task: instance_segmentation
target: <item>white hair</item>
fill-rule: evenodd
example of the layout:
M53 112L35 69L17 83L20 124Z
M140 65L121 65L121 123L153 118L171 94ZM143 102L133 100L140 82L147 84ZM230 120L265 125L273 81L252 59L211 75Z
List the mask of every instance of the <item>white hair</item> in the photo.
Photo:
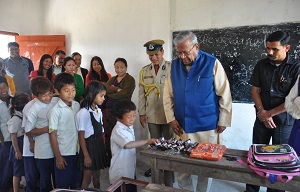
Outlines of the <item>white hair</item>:
M174 39L173 42L175 45L176 46L187 39L189 39L193 44L197 44L198 42L197 37L193 32L189 31L183 31L179 33L178 33Z

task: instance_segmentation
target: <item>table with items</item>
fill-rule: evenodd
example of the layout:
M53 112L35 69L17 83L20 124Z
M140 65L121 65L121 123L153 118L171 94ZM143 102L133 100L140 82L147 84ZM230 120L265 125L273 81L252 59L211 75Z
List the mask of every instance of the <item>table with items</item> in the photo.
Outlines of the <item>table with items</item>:
M300 177L295 177L287 183L282 183L278 182L271 184L269 180L258 175L254 171L243 165L235 161L236 157L246 161L248 151L227 148L220 160L212 161L190 157L191 148L184 149L177 146L168 145L164 143L164 144L150 148L140 151L141 155L145 156L150 158L151 170L152 174L151 179L153 183L159 183L161 179L164 180L166 186L170 186L172 183L172 171L177 172L186 173L194 175L200 175L212 178L251 184L289 191L300 191ZM191 144L189 145L195 147L196 145Z

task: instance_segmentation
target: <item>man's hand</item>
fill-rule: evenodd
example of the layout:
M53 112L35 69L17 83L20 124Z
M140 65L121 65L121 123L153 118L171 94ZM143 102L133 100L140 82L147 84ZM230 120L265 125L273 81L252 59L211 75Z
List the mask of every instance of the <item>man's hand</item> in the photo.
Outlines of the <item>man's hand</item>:
M261 122L266 121L269 117L270 119L270 112L266 110L262 109L264 110L261 110L257 112L257 116Z
M145 128L146 122L147 124L147 119L145 115L141 115L140 118L140 122L143 128Z
M227 128L224 126L219 126L218 124L217 129L217 133L221 133Z
M181 136L183 133L183 131L177 120L174 120L170 122L170 125L176 135Z
M271 116L270 118L269 118L265 121L263 121L264 124L267 128L272 129L276 128L276 126Z
M266 127L272 129L276 128L276 126L273 120L270 112L266 110L262 110L258 112L257 115L257 116L261 122L263 122Z

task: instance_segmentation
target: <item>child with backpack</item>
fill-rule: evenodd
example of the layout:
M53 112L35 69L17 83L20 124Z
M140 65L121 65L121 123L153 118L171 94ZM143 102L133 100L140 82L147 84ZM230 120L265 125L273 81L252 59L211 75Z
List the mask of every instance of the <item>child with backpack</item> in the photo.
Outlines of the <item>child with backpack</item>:
M29 101L29 96L25 93L19 93L12 98L12 105L10 109L11 119L7 122L8 128L8 130L11 135L12 145L10 151L10 155L9 159L13 164L13 190L14 192L18 192L20 188L20 181L22 176L24 176L24 165L22 156L23 148L24 130L21 125L23 116L22 111L24 107Z

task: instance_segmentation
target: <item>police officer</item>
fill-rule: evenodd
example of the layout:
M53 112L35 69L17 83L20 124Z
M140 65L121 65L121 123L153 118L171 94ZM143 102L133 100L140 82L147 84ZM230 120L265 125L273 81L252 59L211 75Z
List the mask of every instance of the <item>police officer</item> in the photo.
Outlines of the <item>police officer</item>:
M163 136L166 139L173 137L173 132L166 120L163 105L163 93L166 76L169 72L171 67L171 62L165 61L163 57L164 53L163 47L164 41L162 40L152 40L144 44L144 47L146 47L146 51L151 62L151 63L147 65L142 68L139 74L139 98L138 109L140 122L144 129L148 126L151 138L159 138ZM145 172L145 176L147 177L151 176L151 168Z

